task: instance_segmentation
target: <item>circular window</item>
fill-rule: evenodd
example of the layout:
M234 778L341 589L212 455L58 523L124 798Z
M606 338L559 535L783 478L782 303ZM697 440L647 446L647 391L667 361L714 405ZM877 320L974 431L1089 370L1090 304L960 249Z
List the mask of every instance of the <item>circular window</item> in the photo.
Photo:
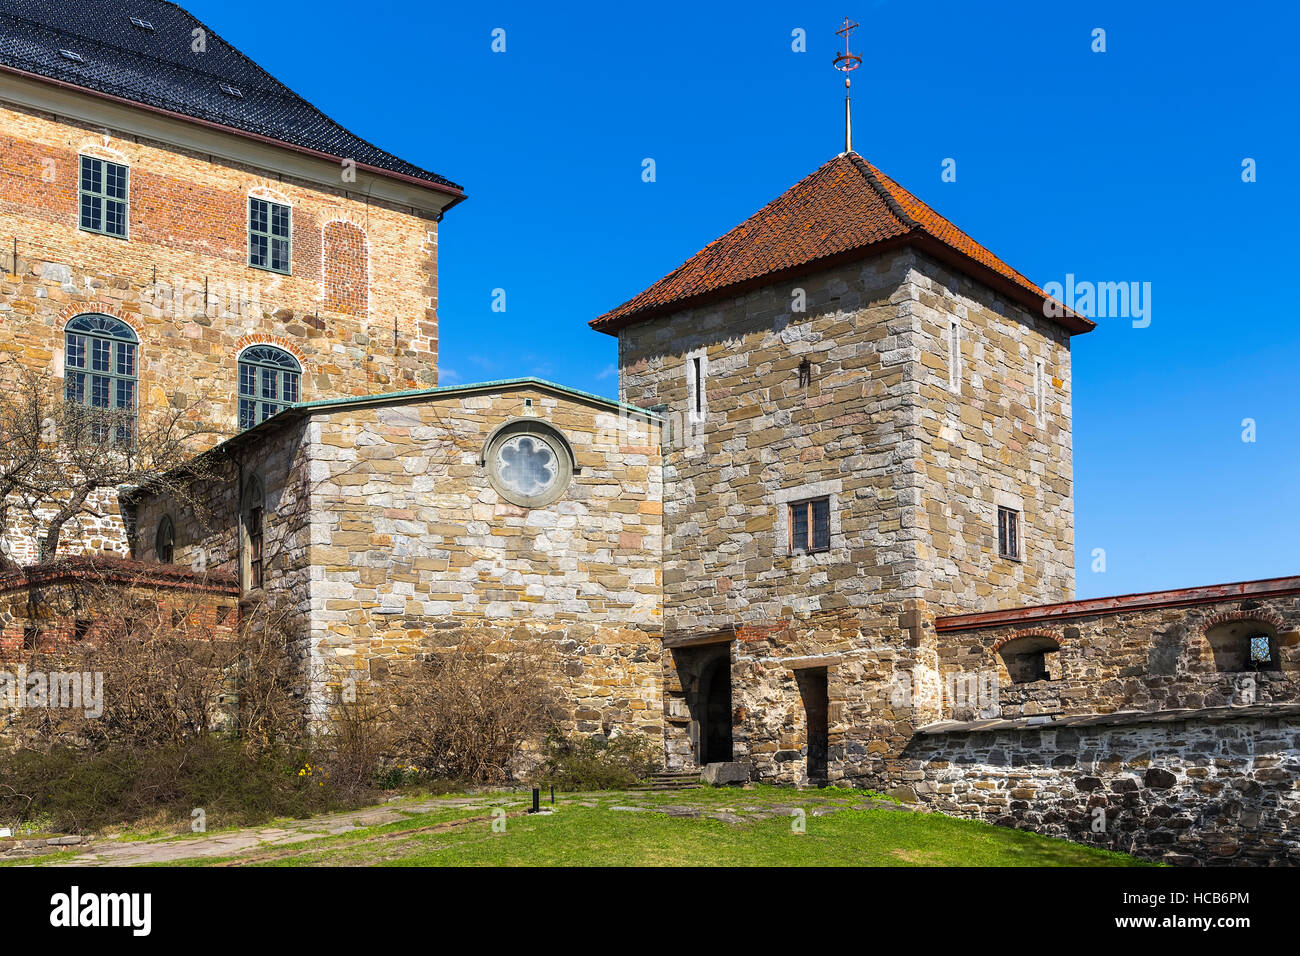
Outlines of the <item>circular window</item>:
M518 420L501 427L490 441L485 459L491 484L504 499L522 507L531 508L544 506L554 502L564 494L572 475L572 459L565 440L551 428L530 420Z

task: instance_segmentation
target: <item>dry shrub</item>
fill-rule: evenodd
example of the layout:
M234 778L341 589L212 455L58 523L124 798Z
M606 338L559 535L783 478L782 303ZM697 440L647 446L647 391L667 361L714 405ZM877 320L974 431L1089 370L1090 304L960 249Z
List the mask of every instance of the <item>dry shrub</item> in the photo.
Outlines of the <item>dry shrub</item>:
M280 745L298 743L303 733L301 703L294 690L299 679L286 652L290 635L287 613L268 608L249 616L247 625L233 629L216 626L199 613L201 606L166 605L120 589L82 585L79 595L61 594L58 599L94 609L93 638L84 642L61 642L26 654L27 671L68 672L103 675L102 714L44 709L23 710L17 721L22 740L39 748L42 742L102 747L150 748L188 742L222 730L250 753L261 753Z
M496 645L483 638L469 638L454 649L435 652L425 660L394 675L396 755L433 776L479 784L497 784L513 779L529 752L539 749L558 712L545 648L537 642L504 642Z
M58 830L95 829L165 815L186 827L193 809L203 808L210 825L251 825L281 815L302 816L355 803L360 791L343 793L320 774L298 770L318 764L304 732L298 674L287 651L290 617L271 609L253 609L244 628L228 629L173 603L165 607L137 592L86 589L50 598L77 605L81 614L94 607L95 625L86 641L59 641L4 665L11 670L24 663L29 673L102 673L101 715L60 708L28 708L14 713L8 732L17 745L0 760L0 823L45 818Z
M328 753L327 761L334 785L346 794L365 794L378 787L383 767L392 754L394 742L392 723L394 713L392 707L373 699L339 704L328 739L323 741Z
M545 758L535 773L538 783L564 791L616 790L629 788L643 781L660 767L657 748L650 740L638 734L621 734L610 739L602 735L586 737L568 737L556 731L547 736Z

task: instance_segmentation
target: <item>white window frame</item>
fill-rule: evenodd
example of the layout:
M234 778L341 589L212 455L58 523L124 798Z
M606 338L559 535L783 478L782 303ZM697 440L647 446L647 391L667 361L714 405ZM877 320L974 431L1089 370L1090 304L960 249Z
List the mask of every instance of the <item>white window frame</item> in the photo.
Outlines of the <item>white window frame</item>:
M1001 500L995 503L994 516L994 537L995 551L999 559L1021 563L1025 562L1025 541L1024 514L1023 505ZM1000 518L1003 510L1009 511L1015 515L1015 539L1016 555L1004 554L1001 548Z
M1034 391L1034 409L1036 420L1039 425L1043 424L1045 419L1046 388L1044 363L1042 359L1035 359L1033 387Z
M956 317L950 317L947 332L948 360L948 389L951 393L960 394L962 382L961 337L961 329L960 320Z
M78 229L91 234L129 242L131 238L130 214L131 210L131 166L124 156L109 157L93 152L83 151L78 153L77 164L77 201L76 216ZM108 163L121 167L125 173L125 199L118 199L107 194ZM83 197L88 196L101 199L101 228L97 229L84 224L82 220L82 209ZM101 191L91 192L85 188L83 161L87 159L101 163ZM123 214L125 231L121 234L109 231L105 228L107 221L107 205L109 201L120 202L123 207Z
M293 276L294 236L294 205L286 198L268 191L254 191L247 194L245 206L245 260L247 267L286 276ZM283 270L274 268L274 242L278 237L274 236L272 223L276 205L287 210L288 222L287 249L286 256L287 266ZM267 215L267 231L255 233L253 227L253 202L262 202L268 204ZM253 240L255 234L267 236L267 262L264 266L253 261Z

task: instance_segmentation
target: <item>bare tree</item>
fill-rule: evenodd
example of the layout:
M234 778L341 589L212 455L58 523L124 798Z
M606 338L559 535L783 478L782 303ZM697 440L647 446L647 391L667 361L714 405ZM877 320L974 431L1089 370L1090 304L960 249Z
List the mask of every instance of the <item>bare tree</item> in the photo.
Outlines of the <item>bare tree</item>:
M0 375L6 386L0 393L0 525L7 535L20 526L37 541L37 559L41 564L55 559L66 526L82 517L105 518L104 505L114 500L116 491L149 482L156 488L182 495L192 484L193 470L204 466L196 456L220 434L204 423L203 402L186 408L136 410L96 407L65 400L44 376L24 368L16 374ZM192 465L184 474L177 472L182 464Z

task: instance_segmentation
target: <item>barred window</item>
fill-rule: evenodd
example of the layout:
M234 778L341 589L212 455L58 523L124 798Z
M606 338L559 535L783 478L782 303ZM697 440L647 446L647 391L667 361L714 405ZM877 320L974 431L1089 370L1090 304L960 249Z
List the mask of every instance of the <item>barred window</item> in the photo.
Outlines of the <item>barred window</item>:
M129 183L129 170L127 166L83 154L80 158L79 211L79 224L81 229L126 239L128 231Z
M65 398L68 402L106 411L102 418L98 415L90 424L92 439L101 441L108 437L110 429L116 441L128 441L134 433L136 409L138 336L127 324L113 317L100 314L74 316L65 327Z
M243 431L263 421L287 407L299 402L301 367L295 358L285 350L266 345L249 347L241 354L238 365L239 427Z
M789 504L789 546L791 553L810 553L828 550L830 546L830 500L827 496Z
M248 234L250 266L288 274L290 270L291 256L291 207L266 200L250 197Z

